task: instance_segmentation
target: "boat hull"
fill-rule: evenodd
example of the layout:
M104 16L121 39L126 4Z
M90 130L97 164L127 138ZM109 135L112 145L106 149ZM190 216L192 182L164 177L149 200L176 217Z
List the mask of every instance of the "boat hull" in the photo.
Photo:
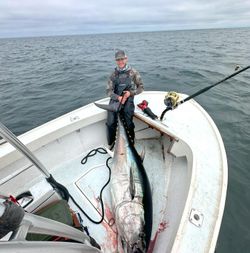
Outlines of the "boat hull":
M227 187L227 159L222 139L218 130L212 119L202 107L192 99L176 109L165 114L163 121L153 120L143 113L140 109L136 108L134 120L135 126L135 147L140 152L145 147L144 167L152 187L153 219L151 242L149 246L149 252L214 252L223 214ZM32 151L60 183L64 184L82 207L88 213L95 219L100 219L100 203L99 198L100 190L107 180L108 172L105 166L105 162L109 155L98 154L85 165L81 165L80 161L90 150L107 144L106 139L106 112L98 108L93 104L89 104L19 136L20 140ZM25 209L30 212L34 212L40 208L60 198L56 192L48 184L41 173L26 159L8 143L1 143L0 148L0 193L7 195L17 195L29 189L35 200ZM84 218L84 223L88 226L91 234L102 247L103 252L117 252L117 229L113 221L115 215L112 211L112 204L110 192L110 184L104 192L103 197L105 209L105 218L103 223L98 226ZM164 102L165 92L143 92L142 94L135 96L135 104L139 104L143 100L147 100L152 111L159 116L165 108ZM108 98L96 102L108 104ZM199 218L198 224L194 219L196 213ZM181 94L181 99L185 98L185 95ZM76 208L71 202L72 208Z

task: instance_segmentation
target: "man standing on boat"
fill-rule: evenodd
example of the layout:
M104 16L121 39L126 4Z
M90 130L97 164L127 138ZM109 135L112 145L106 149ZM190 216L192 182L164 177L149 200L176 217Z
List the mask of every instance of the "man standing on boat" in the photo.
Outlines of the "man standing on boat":
M123 105L124 116L129 133L130 138L133 143L135 135L134 132L134 127L133 118L135 106L134 105L134 96L142 92L143 90L143 83L139 72L132 68L128 64L128 58L123 50L118 50L115 54L115 60L117 65L114 72L111 75L108 81L107 89L106 90L107 94L110 98L110 104L119 102ZM116 133L118 112L114 112L108 111L107 123L107 135L108 145L112 146L114 144Z

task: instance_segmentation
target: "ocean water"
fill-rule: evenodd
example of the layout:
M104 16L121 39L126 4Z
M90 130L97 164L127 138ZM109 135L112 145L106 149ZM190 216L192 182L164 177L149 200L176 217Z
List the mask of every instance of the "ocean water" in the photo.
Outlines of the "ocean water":
M105 89L108 78L115 66L114 53L115 49L123 49L127 51L130 65L136 68L141 74L146 90L173 90L184 93L191 94L222 79L226 76L234 72L236 65L245 66L250 65L250 29L225 29L132 33L68 36L25 38L0 39L0 121L8 126L14 133L18 135L81 106L105 96ZM248 70L195 98L209 113L218 127L223 138L228 157L229 175L227 198L224 215L216 250L217 253L235 253L250 252L250 231L249 227L250 213L250 117L250 70Z

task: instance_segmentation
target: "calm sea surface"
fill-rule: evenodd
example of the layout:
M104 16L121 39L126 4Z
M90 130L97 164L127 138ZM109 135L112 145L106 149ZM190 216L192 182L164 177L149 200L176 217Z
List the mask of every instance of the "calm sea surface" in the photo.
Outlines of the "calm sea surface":
M219 29L217 30L203 30L160 32L134 33L95 35L50 37L6 39L0 39L0 121L5 124L18 135L81 106L105 96L105 88L108 77L114 67L114 50L118 48L125 49L128 54L130 64L141 73L146 90L173 90L184 93L191 94L204 87L213 84L233 72L236 65L246 66L250 64L250 29ZM220 130L228 156L229 172L229 180L227 198L224 216L216 251L218 253L237 253L250 252L250 231L249 227L250 213L250 90L250 69L196 98L212 117Z

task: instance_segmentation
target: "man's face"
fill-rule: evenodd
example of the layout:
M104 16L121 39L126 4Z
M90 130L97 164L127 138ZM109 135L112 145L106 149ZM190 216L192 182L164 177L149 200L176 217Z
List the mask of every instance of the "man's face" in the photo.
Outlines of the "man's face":
M121 69L122 69L126 66L128 59L126 56L125 58L123 58L116 60L117 66Z

